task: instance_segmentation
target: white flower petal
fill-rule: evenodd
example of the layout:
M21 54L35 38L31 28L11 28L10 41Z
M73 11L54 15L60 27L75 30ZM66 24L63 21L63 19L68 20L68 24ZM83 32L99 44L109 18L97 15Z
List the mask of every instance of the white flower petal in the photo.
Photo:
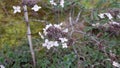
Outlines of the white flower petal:
M116 67L120 68L120 64L117 62L113 61L112 65Z
M54 42L53 41L49 41L49 46L53 47L54 46Z
M47 49L49 49L54 46L54 42L53 41L49 41L47 47L46 45Z
M5 68L5 66L1 65L0 64L0 68Z
M58 24L61 26L64 24L62 23Z
M13 9L16 9L16 6L13 6Z
M102 13L98 15L100 18L105 18L104 15L104 13Z
M113 24L120 25L120 24L114 21L110 22L109 23L109 24Z
M48 45L47 48L48 49L50 49L52 47Z
M43 32L46 37L47 33L47 32L45 28L43 28Z
M37 11L42 8L36 4L32 7L32 10Z
M62 31L67 33L68 31L68 29L67 28Z
M64 5L64 0L61 0L60 3L60 4L63 9Z
M20 13L21 12L20 7L21 6L13 6L14 12L15 13L19 12Z
M13 13L17 13L17 11L15 9Z
M54 24L54 27L61 29L61 27L63 23L59 23L61 24Z
M93 24L91 25L95 27L96 25L97 24Z
M105 13L106 16L111 20L113 18L111 14L109 13Z
M17 10L17 12L21 12L21 10Z
M54 43L54 46L59 46L58 42L56 40Z
M48 45L49 40L47 39L45 39L45 43L42 44L43 47L49 46Z
M93 27L97 27L101 24L99 23L95 23L97 24L92 24Z
M49 49L54 46L59 46L58 42L56 41L50 41L47 39L45 39L45 43L42 44L42 46L47 48L48 49Z
M20 7L21 6L16 6L16 10L17 8L19 11Z
M46 43L43 43L42 46L45 47L47 46Z
M57 4L53 1L55 0L50 0L51 5L52 5L56 6Z
M43 39L44 39L44 36L39 32L40 37Z
M68 48L67 43L63 43L62 46L62 48L67 48L67 46Z
M59 40L63 43L68 41L68 39L64 38L59 38Z
M48 43L50 41L47 39L45 39L45 43Z
M45 28L47 31L48 28L52 26L51 22L48 26L47 24Z
M54 27L61 29L61 26L57 24L54 24Z

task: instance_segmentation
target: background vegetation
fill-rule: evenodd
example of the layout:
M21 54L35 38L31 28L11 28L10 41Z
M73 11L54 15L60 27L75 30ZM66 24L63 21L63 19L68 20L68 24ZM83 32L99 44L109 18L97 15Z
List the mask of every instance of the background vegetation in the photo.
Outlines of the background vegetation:
M28 7L29 18L32 32L32 37L34 48L36 59L37 67L35 68L113 68L112 61L116 61L116 62L120 63L120 32L116 37L116 34L110 35L109 33L105 32L102 30L96 29L96 31L93 31L95 28L90 25L98 22L102 24L110 21L107 19L101 20L98 16L99 13L102 13L116 10L120 10L120 0L65 0L65 6L66 7L62 8L59 6L54 8L51 4L50 6L49 0L42 0L37 3L43 8L36 12L35 12L30 9L31 7L32 6ZM21 6L22 5L22 1L14 0L0 0L0 7L1 5L0 14L0 64L5 66L7 68L33 68L31 55L30 53L27 39L26 34L26 25L24 21L23 12L15 14L14 15L12 6L20 5ZM56 48L52 48L49 50L41 46L43 41L38 34L39 31L42 31L42 29L46 24L51 23L57 23L64 22L65 28L68 23L69 23L68 18L71 14L71 18L75 20L79 12L81 13L77 24L81 28L75 28L81 30L86 34L77 33L73 34L72 38L75 39L75 44L70 46L66 49L60 48L61 47ZM120 22L120 18L115 18L115 21ZM96 36L100 33L102 33L102 36L98 37ZM97 45L96 41L101 43ZM92 30L94 35L92 35L91 36ZM84 22L84 24L80 23Z

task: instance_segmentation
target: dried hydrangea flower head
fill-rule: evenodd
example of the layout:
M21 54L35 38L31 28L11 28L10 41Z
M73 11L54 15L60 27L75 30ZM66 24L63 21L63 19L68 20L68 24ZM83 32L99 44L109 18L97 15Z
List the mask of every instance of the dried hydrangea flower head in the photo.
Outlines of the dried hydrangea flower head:
M59 40L59 38L67 36L66 35L66 33L64 32L62 32L62 30L54 26L49 27L46 31L47 31L47 33L48 38L53 38L51 39Z
M62 23L58 24L49 24L44 27L46 28L43 28L43 36L39 31L39 34L44 41L45 39L45 41L42 45L42 46L48 48L46 49L50 49L52 47L56 47L60 45L62 45L62 48L67 48L68 46L69 39L67 38L68 36L67 37L68 29L67 28L65 29L62 28ZM44 39L43 37L44 35Z
M108 12L115 18L117 18L120 12L120 9L114 8L113 9L109 9Z
M109 23L109 26L106 31L111 35L109 36L119 36L120 34L120 23L116 23L118 22L114 23L116 22L112 23Z

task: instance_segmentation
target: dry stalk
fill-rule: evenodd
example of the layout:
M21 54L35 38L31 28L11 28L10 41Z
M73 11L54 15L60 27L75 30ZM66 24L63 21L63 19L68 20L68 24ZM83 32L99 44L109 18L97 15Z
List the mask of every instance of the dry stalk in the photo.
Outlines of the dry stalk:
M27 35L30 48L30 51L32 56L34 67L36 67L35 55L34 52L32 42L31 33L30 26L28 18L27 6L25 4L23 7L24 11L25 23L26 21L27 29Z

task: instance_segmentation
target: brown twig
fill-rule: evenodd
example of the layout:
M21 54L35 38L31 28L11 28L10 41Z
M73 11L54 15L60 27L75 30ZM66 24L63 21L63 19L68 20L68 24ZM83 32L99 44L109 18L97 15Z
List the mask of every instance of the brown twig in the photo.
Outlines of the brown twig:
M0 4L3 10L8 17L8 13L5 7L1 1L0 0Z
M31 34L30 26L28 18L27 6L25 4L23 7L24 11L25 23L26 21L27 28L27 32L28 40L30 48L30 51L32 56L34 67L35 68L36 66L35 56L32 43Z

